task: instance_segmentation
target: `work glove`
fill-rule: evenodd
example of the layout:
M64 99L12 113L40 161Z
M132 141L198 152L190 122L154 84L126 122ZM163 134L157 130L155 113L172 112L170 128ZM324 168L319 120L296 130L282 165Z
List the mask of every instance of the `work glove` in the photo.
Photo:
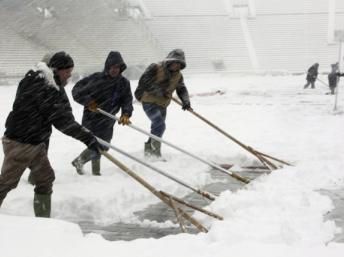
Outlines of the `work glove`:
M122 114L120 118L118 123L124 126L124 125L128 125L131 124L130 118L128 114Z
M89 149L99 154L101 151L105 151L106 149L107 148L103 146L103 145L99 143L95 137L93 137L93 138L87 146L88 148Z
M95 100L91 100L87 105L88 110L89 110L93 112L97 112L98 110L97 111L98 106Z
M186 111L184 110L193 111L193 109L192 109L190 104L188 101L187 103L183 103L182 106L182 110L183 110Z

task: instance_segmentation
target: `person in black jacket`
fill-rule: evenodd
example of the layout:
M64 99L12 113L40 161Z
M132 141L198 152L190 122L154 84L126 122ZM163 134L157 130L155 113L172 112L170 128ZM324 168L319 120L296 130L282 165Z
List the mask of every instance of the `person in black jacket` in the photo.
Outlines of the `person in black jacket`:
M101 145L99 144L94 136L75 121L69 101L64 89L64 87L71 75L74 65L72 58L64 52L58 52L52 56L47 67L46 63L42 62L37 65L37 70L30 70L20 82L18 86L12 109L6 120L6 129L2 140L4 152L4 160L1 171L0 180L0 207L8 192L16 187L22 175L26 168L30 169L35 182L34 209L35 215L41 217L50 217L52 188L55 177L54 172L47 156L47 147L52 131L52 125L65 134L83 142L91 149L95 151L103 150Z
M328 79L330 91L331 91L330 94L333 95L335 94L335 90L337 86L339 80L338 71L338 63L334 64L331 64L331 71L328 75Z
M319 63L315 63L308 69L306 78L307 82L304 86L304 89L308 88L309 85L311 85L311 88L314 89L315 87L315 82L317 78L318 74Z
M331 71L328 75L328 79L330 91L331 91L330 94L333 95L335 94L335 90L339 82L340 76L344 76L344 73L340 73L339 70L339 64L338 62L334 64L331 64Z
M162 62L151 64L144 72L139 80L138 86L135 92L136 99L141 102L144 110L146 114L151 121L151 134L161 138L166 128L165 119L166 121L167 108L170 103L172 98L172 94L176 91L178 96L182 102L182 110L192 110L190 103L188 91L184 83L183 76L181 72L186 66L184 50L174 48ZM144 147L145 156L150 157L161 157L161 143L153 138L149 138Z
M121 114L119 124L126 125L130 123L129 119L132 115L133 107L132 103L133 99L129 80L122 76L122 73L127 67L120 53L116 51L111 51L106 60L104 70L93 74L77 82L72 90L72 94L75 101L85 106L82 121L82 125L91 131L98 137L110 143L113 136L113 128L116 121L98 112L93 112L87 107L92 104L96 109L99 108L114 115L121 109ZM100 154L87 148L77 157L73 160L72 164L80 175L84 174L83 165L91 160L92 162L92 175L100 175Z

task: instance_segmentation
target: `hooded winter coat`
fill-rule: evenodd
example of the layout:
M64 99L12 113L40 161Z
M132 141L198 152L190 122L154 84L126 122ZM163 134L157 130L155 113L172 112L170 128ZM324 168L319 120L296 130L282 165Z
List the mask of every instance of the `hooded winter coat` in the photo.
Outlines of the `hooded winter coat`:
M336 74L339 74L335 71L332 71L332 72L328 74L328 80L330 89L331 88L335 88L337 85L339 81L339 76Z
M319 65L317 63L313 65L308 69L308 70L306 78L307 81L311 82L315 82L317 78L318 74L318 69Z
M54 76L52 70L49 69L45 63L42 62L37 65L38 69L36 71L30 70L20 82L17 91L14 103L11 111L7 118L5 126L5 136L15 141L26 144L39 145L37 144L48 142L51 135L53 126L65 134L81 141L87 145L91 142L93 138L92 134L88 132L79 124L75 121L68 98L63 87L59 85L58 78Z
M137 89L135 91L135 96L137 100L143 103L153 103L165 108L170 104L173 93L176 90L178 96L182 101L184 105L189 105L190 103L188 92L186 87L184 83L183 74L179 71L173 72L169 71L168 66L173 62L177 62L181 64L181 69L184 69L186 67L185 56L183 51L179 49L175 49L169 53L167 57L161 62L156 64L156 63L151 64L145 71L141 77L139 81Z
M77 82L72 90L72 94L75 101L85 106L83 114L82 125L104 140L109 141L112 139L113 131L113 127L116 121L101 114L88 110L87 106L92 100L96 102L99 108L114 115L118 113L121 108L121 114L126 114L130 117L132 114L133 109L132 102L133 99L130 86L130 82L121 74L117 77L113 78L109 75L109 70L112 65L120 65L121 73L127 68L120 53L118 52L111 51L106 60L103 72L97 72Z

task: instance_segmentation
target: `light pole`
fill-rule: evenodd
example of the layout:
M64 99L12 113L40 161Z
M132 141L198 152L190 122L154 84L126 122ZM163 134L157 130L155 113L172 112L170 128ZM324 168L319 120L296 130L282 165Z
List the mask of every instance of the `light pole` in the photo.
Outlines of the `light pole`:
M339 71L341 71L343 66L343 56L344 34L344 30L335 30L335 34L334 32L335 37L335 41L339 42L339 55L338 59L339 67ZM339 90L339 82L336 88L335 99L334 107L334 111L338 110L337 109L337 106Z

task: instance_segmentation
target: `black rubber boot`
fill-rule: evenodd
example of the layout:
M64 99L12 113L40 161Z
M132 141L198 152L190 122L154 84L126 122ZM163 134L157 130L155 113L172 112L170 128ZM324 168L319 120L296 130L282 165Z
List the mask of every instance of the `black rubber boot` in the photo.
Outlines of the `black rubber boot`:
M33 206L34 208L34 212L36 217L41 217L50 218L51 208L51 194L39 194L35 193L34 198Z

